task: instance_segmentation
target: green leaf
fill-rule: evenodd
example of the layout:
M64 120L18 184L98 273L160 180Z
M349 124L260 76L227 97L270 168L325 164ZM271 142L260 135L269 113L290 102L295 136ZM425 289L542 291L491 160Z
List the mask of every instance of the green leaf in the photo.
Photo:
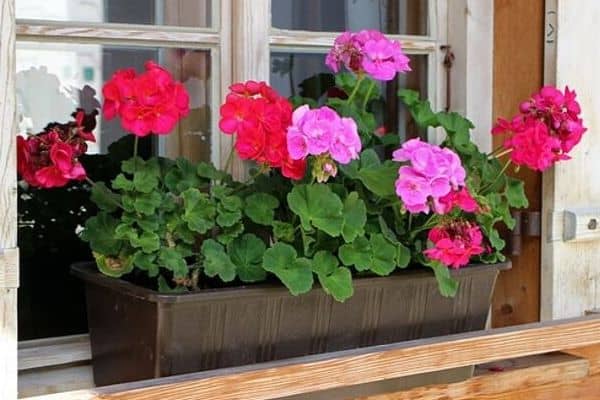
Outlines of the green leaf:
M505 194L509 204L511 207L522 208L528 207L528 201L525 193L524 186L524 182L518 179L510 177L508 180L505 192Z
M398 177L398 166L392 162L387 162L379 166L373 166L365 168L361 168L358 175L361 182L373 193L381 197L388 197L395 196L395 186L394 184Z
M372 263L370 269L377 274L383 276L389 275L396 267L397 248L387 240L385 238L382 234L375 234L370 237L370 242L372 254Z
M217 216L216 221L219 226L227 228L233 226L241 220L242 214L241 210L228 210L223 202L217 204Z
M142 214L149 215L153 215L156 213L156 209L161 205L162 199L160 193L156 192L152 192L147 194L141 194L136 197L134 201L134 210Z
M149 254L143 252L139 251L134 254L133 261L134 265L138 268L147 271L149 277L156 277L159 272L159 266L156 262L157 255L155 253Z
M343 216L344 217L342 229L342 235L346 243L354 241L356 237L364 235L364 228L367 218L366 207L364 201L360 199L357 192L353 192L349 194L344 203Z
M352 275L350 270L345 267L339 267L332 273L328 275L318 275L319 281L325 292L333 296L335 300L342 302L353 296L354 291L352 283Z
M245 203L244 212L254 223L265 225L272 225L275 211L279 206L279 202L277 198L271 195L264 193L256 193L249 196L245 199Z
M292 246L280 242L275 244L264 253L263 262L263 268L277 276L293 295L298 295L310 291L313 285L313 274L310 260L303 258L297 258L296 250Z
M262 267L262 262L266 247L264 242L254 234L247 233L229 243L227 249L232 261L236 267L237 274L242 282L254 282L266 280L267 273Z
M204 257L204 271L208 277L213 277L218 275L221 280L225 282L229 282L235 279L236 275L236 266L226 252L223 246L213 239L206 239L201 246L201 251Z
M289 223L278 221L273 221L272 224L274 237L277 241L294 242L294 232L295 230L293 225Z
M195 165L185 158L181 157L176 160L174 165L170 167L164 178L165 184L169 190L176 193L180 193L191 188L200 188L203 184L202 179L197 175Z
M187 264L184 257L181 252L174 248L164 247L160 249L158 260L161 266L173 272L174 276L177 278L185 278L188 273L188 269Z
M112 185L113 189L117 190L132 191L134 188L134 182L126 178L124 174L120 173L122 174L118 174L112 182Z
M182 195L184 202L184 213L181 219L187 223L189 229L198 233L204 234L215 226L215 219L217 211L215 205L210 200L207 194L199 191L200 190L192 188L183 192Z
M137 157L133 157L127 160L122 161L121 166L122 171L129 174L133 174L137 169L138 168L146 162L139 156Z
M404 268L408 266L410 262L411 258L411 252L409 248L400 243L396 243L396 255L395 259L396 265L399 268Z
M435 275L438 285L439 290L442 296L447 297L453 297L456 295L458 288L458 281L452 278L450 274L449 268L442 264L436 261L432 261L427 264L431 267Z
M339 256L344 265L351 266L355 266L358 271L365 271L369 269L372 260L371 253L372 255L371 245L368 239L363 236L357 238L351 243L342 245L339 250Z
M360 157L360 167L364 169L375 168L381 166L381 161L378 154L373 148L369 148L361 152Z
M160 174L160 170L157 159L153 159L146 162L142 162L138 165L133 177L133 183L136 190L143 193L150 193L158 188Z
M358 160L353 160L348 164L340 164L338 167L341 172L345 175L352 179L358 179L358 174L360 166L360 161Z
M431 126L434 127L438 126L437 115L433 112L429 101L425 100L420 100L418 92L406 89L402 89L398 91L398 96L407 106L416 123L422 128Z
M159 228L160 222L159 224L159 219L157 215L149 215L145 216L136 218L135 222L136 222L139 227L143 230L151 232L157 231Z
M313 271L319 275L329 275L335 272L339 265L339 261L335 255L328 251L321 250L317 252L314 256L312 265Z
M152 253L156 251L160 248L160 240L158 235L154 232L150 232L144 231L139 237L135 236L136 237L130 237L130 242L132 246L137 248L141 248L144 253Z
M209 179L213 180L217 180L221 181L225 179L228 175L225 173L216 169L212 164L204 162L199 163L196 171L198 176Z
M120 202L120 196L112 191L106 186L104 182L98 182L92 186L90 198L98 207L100 209L104 211L111 212L115 211L119 208Z
M119 221L108 214L104 212L100 212L99 214L88 219L85 225L85 229L82 233L82 239L86 241L90 244L90 247L94 252L106 255L114 255L118 254L122 246L123 242L115 236L116 227L119 225Z
M245 229L244 225L241 221L230 227L223 228L221 232L217 237L217 240L222 244L226 245L243 233Z
M132 271L133 269L133 257L122 257L124 256L115 257L107 256L93 251L93 255L96 261L96 263L100 271L104 274L111 277L118 278Z
M288 203L292 211L300 217L303 228L308 231L313 226L322 230L331 236L337 237L341 234L343 222L343 205L340 199L327 185L321 184L315 184L311 185L296 185L287 196Z

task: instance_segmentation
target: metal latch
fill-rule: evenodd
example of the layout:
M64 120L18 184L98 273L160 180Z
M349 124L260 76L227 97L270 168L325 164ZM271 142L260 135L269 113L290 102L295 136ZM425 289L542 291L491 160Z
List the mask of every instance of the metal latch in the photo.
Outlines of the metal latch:
M510 254L516 256L521 255L522 243L522 237L541 237L541 211L513 211L512 215L515 220L515 226L509 239Z
M0 289L11 289L19 287L19 248L0 249Z

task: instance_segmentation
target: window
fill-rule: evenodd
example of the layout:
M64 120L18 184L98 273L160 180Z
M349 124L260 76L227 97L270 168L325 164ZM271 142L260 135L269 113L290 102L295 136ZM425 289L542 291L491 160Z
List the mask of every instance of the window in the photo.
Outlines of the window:
M216 128L216 113L221 97L221 55L229 44L221 44L221 3L208 0L58 0L50 2L39 0L15 0L18 27L16 59L17 109L18 132L23 135L40 132L50 121L66 122L77 106L89 110L99 107L102 101L101 89L103 84L118 69L130 66L142 71L145 60L155 60L171 71L189 90L191 103L190 116L179 124L171 135L143 141L141 151L174 158L182 155L196 161L202 160L219 162L219 136ZM73 262L90 258L89 248L76 236L76 230L94 209L81 185L75 184L67 188L45 191L21 187L19 201L19 245L21 249L21 288L19 292L19 338L23 340L86 332L85 303L81 283L70 276L69 269ZM111 175L111 162L105 156L109 146L123 138L120 143L127 146L125 135L117 121L106 121L99 115L96 131L97 141L90 149L91 176L98 180L107 180Z

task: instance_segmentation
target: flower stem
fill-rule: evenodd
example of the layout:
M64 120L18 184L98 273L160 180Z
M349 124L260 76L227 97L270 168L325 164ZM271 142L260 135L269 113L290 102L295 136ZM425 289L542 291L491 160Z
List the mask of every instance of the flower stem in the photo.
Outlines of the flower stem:
M364 75L360 75L354 88L350 95L346 101L347 105L351 104L352 101L358 92L358 90L361 84L364 79Z
M233 160L234 148L232 142L232 146L229 153L228 157L226 161L225 168L224 167L225 172L229 172L230 167L231 168Z
M512 152L513 150L513 148L507 148L509 149L505 149L495 154L496 151L492 152L488 157L489 160L496 158L499 158Z
M137 161L139 142L139 137L136 135L134 139L133 155L134 161L134 175L137 170Z
M368 88L367 93L363 101L362 106L362 110L365 111L371 94L376 84L375 81L371 80Z

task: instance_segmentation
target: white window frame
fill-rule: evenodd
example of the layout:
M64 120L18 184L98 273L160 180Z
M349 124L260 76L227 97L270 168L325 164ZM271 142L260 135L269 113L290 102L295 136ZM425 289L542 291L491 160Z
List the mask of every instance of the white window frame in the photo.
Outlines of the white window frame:
M270 73L270 49L301 51L326 50L336 37L336 33L293 31L271 28L270 0L213 0L213 28L187 28L159 26L19 20L14 19L14 0L1 0L2 33L15 29L17 41L45 41L67 43L121 44L141 46L209 49L213 63L211 92L212 128L212 161L222 167L232 147L232 138L218 133L218 107L224 97L231 82L251 79L268 81ZM425 36L390 35L402 41L407 54L429 54L428 75L428 93L433 106L442 110L446 104L446 72L443 66L444 53L440 50L440 45L451 44L456 58L451 74L452 95L451 102L453 110L466 114L476 124L475 140L485 150L491 149L490 132L492 109L493 31L493 0L429 0L429 34ZM23 366L34 366L39 374L44 372L40 368L51 366L65 366L64 377L80 374L90 374L89 366L68 366L73 362L89 361L89 344L85 335L71 338L52 338L41 341L20 343L19 357ZM13 332L10 314L16 322L16 303L10 300L17 297L14 291L9 293L0 293L0 316L3 300L7 305L7 326L0 318L0 349L16 349L16 337L8 337L8 345L3 347L3 332ZM9 382L3 390L0 384L0 397L6 393L12 399L11 377L16 377L16 366L9 360L3 370L4 361L0 359L0 383ZM12 135L14 121L3 120L0 113L0 143L15 144ZM0 83L0 92L14 90L14 70L4 88ZM234 162L234 175L241 176L245 170L243 163ZM0 207L16 208L16 201L4 202L0 196ZM440 141L440 133L431 131L429 140ZM5 157L11 158L0 149L0 165ZM5 242L11 244L13 235L8 235ZM7 67L1 60L3 55L0 51L0 67ZM2 11L6 6L10 11L6 14ZM13 156L11 168L15 169Z

